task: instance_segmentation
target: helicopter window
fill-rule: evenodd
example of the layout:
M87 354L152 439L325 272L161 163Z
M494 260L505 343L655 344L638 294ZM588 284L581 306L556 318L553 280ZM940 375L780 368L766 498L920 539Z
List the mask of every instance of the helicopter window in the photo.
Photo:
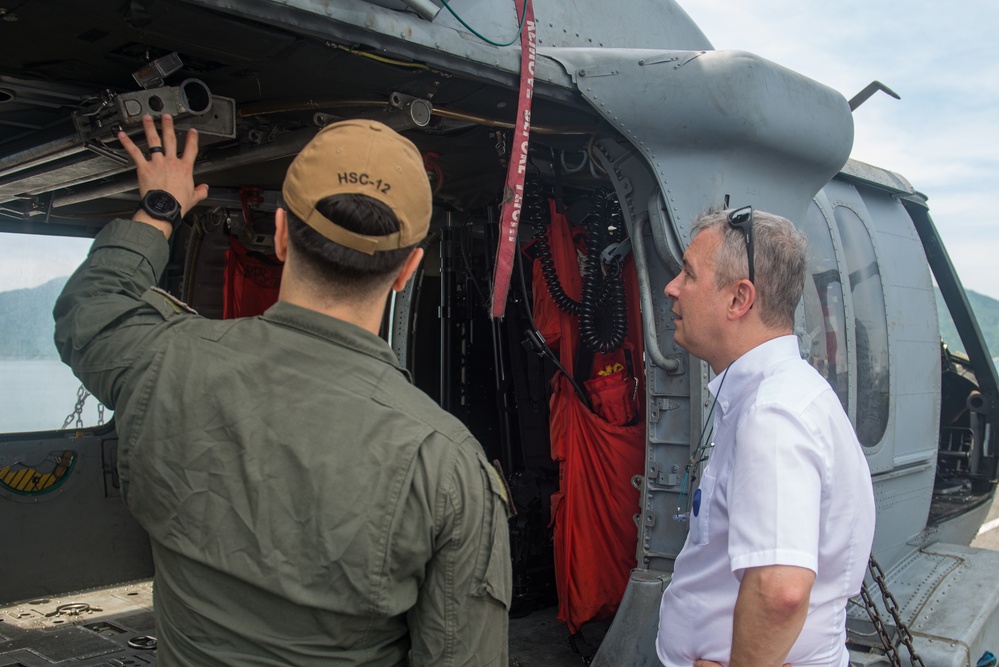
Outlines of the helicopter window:
M110 418L110 411L104 414L95 398L78 393L81 384L58 356L53 340L54 326L52 312L55 301L68 277L85 257L92 241L88 239L6 233L0 233L0 432L7 433L58 430L68 421L70 427L94 426ZM75 408L81 395L85 398L78 421Z
M888 327L883 288L874 247L869 233L859 216L848 208L841 206L835 209L835 218L844 248L855 317L857 406L856 427L858 437L862 445L872 447L878 444L885 432L888 423L889 399Z
M809 242L809 258L808 271L811 279L805 281L804 302L806 327L811 341L810 362L827 380L837 394L845 410L848 409L848 370L845 333L846 329L844 303L841 276L829 230L825 221L818 208L812 205L805 219L804 230Z

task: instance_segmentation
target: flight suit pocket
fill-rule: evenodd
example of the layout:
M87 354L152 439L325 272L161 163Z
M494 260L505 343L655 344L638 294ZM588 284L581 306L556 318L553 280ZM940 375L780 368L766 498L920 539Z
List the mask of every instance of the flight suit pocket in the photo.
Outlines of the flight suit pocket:
M692 543L696 545L703 545L707 543L710 529L711 507L711 502L716 483L716 478L709 475L704 475L698 488L694 491L691 501L690 526L690 538Z
M496 469L485 461L480 461L489 489L485 499L483 530L480 557L485 559L485 567L475 587L475 597L489 597L509 611L512 600L512 579L508 524L510 500L505 486Z
M125 277L131 277L137 272L143 263L147 261L143 256L128 249L113 247L103 247L100 253L92 256L90 262L92 268L112 268L117 275Z

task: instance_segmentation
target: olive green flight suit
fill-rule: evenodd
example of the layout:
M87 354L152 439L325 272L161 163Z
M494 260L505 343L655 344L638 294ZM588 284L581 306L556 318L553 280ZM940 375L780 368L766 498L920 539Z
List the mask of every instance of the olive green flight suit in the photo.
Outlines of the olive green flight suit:
M153 290L168 260L168 245L160 231L139 221L115 220L98 235L88 258L70 279L55 307L56 343L63 359L102 403L114 409L119 438L119 469L125 501L151 537L156 572L154 586L160 665L393 666L507 665L507 617L511 588L506 496L501 480L465 427L412 385L385 341L354 325L281 301L260 317L223 321L202 319L164 293Z

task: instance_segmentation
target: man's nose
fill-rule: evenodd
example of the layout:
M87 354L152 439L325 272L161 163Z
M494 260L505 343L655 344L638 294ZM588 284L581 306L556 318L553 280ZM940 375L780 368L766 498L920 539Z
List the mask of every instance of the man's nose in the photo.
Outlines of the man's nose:
M678 292L677 288L677 284L679 280L679 276L678 276L668 283L664 289L664 293L668 298L675 299Z

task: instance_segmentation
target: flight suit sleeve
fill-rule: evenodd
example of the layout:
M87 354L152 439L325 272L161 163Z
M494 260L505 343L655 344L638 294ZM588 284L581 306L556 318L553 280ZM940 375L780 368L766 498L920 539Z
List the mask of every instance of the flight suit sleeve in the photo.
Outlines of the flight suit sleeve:
M498 473L485 459L478 444L472 441L477 453L460 457L446 486L442 526L415 605L407 614L412 642L410 660L411 667L508 666L508 614L512 593L512 578L508 528L509 499Z
M119 219L113 221L98 234L88 256L67 282L54 307L55 345L62 359L90 391L107 407L116 409L129 373L136 361L166 329L164 324L168 316L181 311L181 303L171 304L168 295L149 291L158 281L169 258L169 247L162 231L140 222Z

